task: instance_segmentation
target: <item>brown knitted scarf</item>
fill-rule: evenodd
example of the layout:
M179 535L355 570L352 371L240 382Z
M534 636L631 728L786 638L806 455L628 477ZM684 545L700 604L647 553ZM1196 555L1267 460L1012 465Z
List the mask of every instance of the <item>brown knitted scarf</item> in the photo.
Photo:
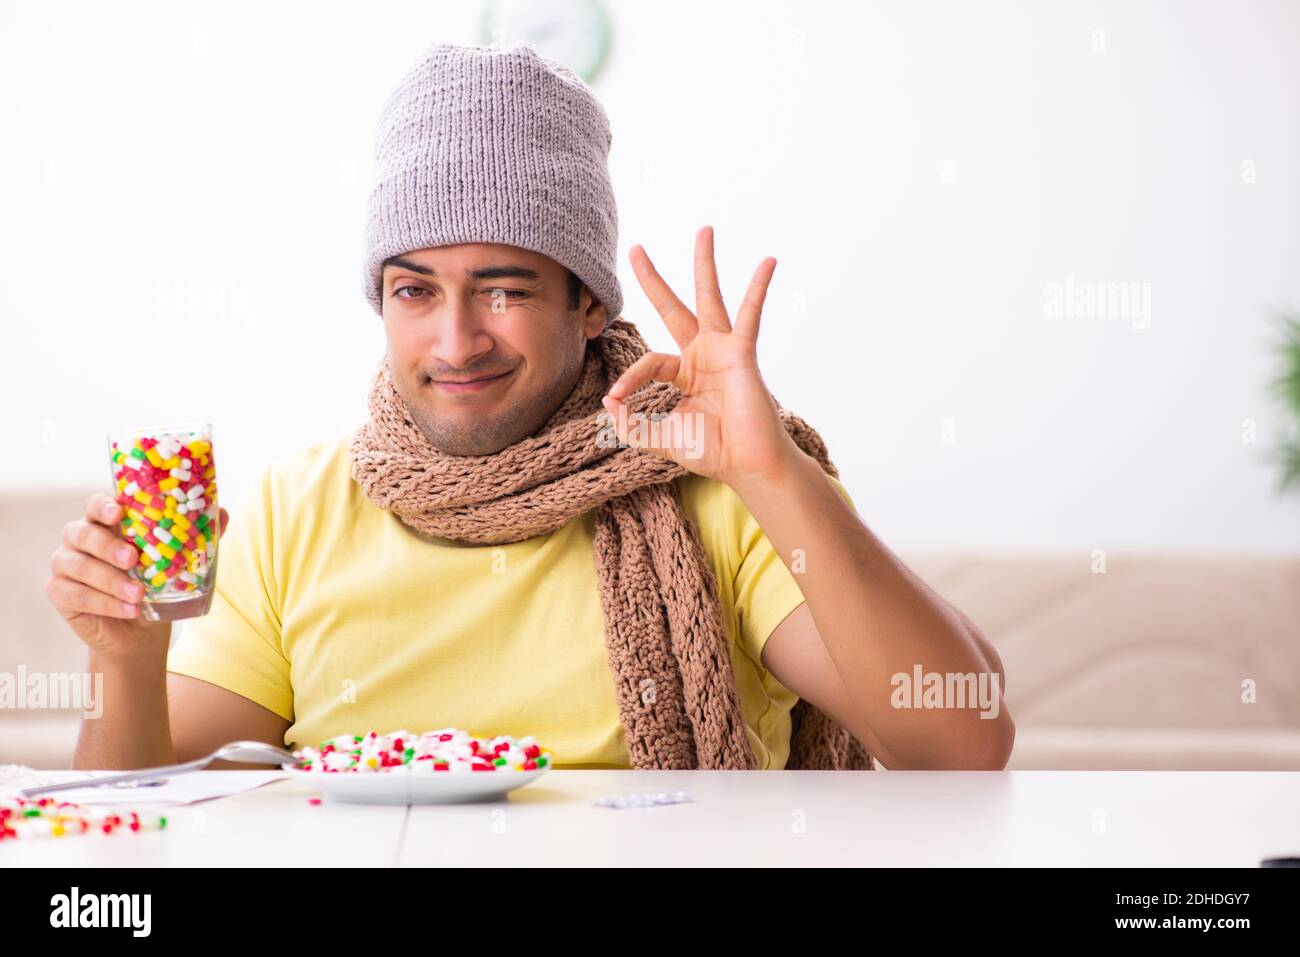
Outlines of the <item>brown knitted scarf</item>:
M696 528L684 514L674 480L687 470L646 450L614 447L596 437L613 433L601 400L608 386L648 348L635 326L619 318L589 343L578 384L549 421L536 433L490 456L453 456L433 448L418 429L393 384L386 356L371 388L369 421L351 437L352 475L372 501L421 533L478 546L512 543L554 531L585 512L595 510L594 553L608 654L633 769L755 769L758 762L747 737L714 575ZM828 716L800 698L792 713L790 769L871 769L874 760L856 739ZM819 433L782 407L780 417L797 445L838 478ZM630 412L668 412L681 397L671 384L650 382L625 400Z

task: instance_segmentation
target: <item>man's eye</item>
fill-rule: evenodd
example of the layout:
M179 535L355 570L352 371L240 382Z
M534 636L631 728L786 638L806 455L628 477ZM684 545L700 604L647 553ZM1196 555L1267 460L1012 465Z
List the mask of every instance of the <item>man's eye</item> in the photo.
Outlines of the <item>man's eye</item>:
M528 294L525 291L513 289L508 289L501 287L495 287L487 290L493 297L502 296L509 298L519 298Z
M424 290L420 287L415 287L409 286L407 287L400 287L394 290L393 296L399 298L420 298L417 296L402 296L402 292L423 292Z

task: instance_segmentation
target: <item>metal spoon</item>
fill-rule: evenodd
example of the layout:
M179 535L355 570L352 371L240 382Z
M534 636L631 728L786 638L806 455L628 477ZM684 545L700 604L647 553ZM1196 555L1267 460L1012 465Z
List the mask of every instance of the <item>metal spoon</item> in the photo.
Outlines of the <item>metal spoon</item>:
M179 764L133 771L120 774L87 778L20 789L19 794L28 798L68 789L114 785L130 782L141 782L202 769L219 760L297 767L299 761L289 751L263 742L253 741L240 741L225 745L206 757Z

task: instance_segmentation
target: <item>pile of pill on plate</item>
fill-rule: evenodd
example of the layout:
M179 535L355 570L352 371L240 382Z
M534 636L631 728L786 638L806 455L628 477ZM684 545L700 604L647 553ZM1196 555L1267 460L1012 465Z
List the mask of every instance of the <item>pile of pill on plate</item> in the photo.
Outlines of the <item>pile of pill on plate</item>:
M24 837L59 837L96 831L109 834L119 831L163 830L167 825L167 817L159 815L144 815L128 809L85 806L50 798L30 799L19 797L0 797L0 840Z
M401 771L408 772L529 771L542 769L552 765L553 752L539 746L532 735L517 739L507 735L488 738L476 737L460 729L446 728L417 735L404 730L384 734L342 735L323 742L319 748L305 747L293 752L303 771L330 773Z
M140 436L129 443L113 441L110 453L117 500L125 512L120 528L124 538L136 547L138 554L137 576L146 583L151 597L202 589L213 561L219 522L211 435L203 432Z

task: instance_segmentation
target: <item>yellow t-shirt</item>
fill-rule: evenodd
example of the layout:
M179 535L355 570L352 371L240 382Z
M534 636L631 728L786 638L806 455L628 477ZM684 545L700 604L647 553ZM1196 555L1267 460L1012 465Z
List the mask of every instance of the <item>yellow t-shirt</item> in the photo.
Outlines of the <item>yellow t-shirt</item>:
M580 515L553 533L502 546L469 546L421 535L369 501L352 477L346 438L307 448L262 470L219 544L217 588L209 615L184 623L169 654L168 669L229 689L292 722L284 738L287 746L315 745L338 734L460 727L476 735L532 735L555 752L557 768L629 768L630 761L608 661L593 556L594 513ZM715 571L748 735L762 768L783 768L788 755L791 709L798 699L761 665L760 651L773 629L804 600L795 580L737 494L724 483L690 474L677 478L686 514L695 522Z

